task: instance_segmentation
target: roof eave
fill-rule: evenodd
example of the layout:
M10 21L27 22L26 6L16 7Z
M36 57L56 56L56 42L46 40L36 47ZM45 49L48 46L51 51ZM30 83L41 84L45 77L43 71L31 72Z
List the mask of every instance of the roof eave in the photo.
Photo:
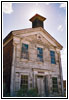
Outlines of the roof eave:
M3 45L12 35L12 30L3 40Z

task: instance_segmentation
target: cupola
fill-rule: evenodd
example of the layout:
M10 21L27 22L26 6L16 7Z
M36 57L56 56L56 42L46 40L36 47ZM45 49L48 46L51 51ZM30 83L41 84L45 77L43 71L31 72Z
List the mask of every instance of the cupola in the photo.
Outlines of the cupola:
M46 18L38 14L35 14L30 20L32 23L32 28L40 27L44 28L44 23L43 23L46 19Z

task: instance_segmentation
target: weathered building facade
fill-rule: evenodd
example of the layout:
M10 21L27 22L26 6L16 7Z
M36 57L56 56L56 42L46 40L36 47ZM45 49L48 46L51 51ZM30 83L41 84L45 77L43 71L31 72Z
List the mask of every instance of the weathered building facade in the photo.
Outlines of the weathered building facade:
M20 30L16 30L11 32L4 40L4 58L3 62L4 64L4 68L3 77L4 81L8 87L8 89L12 95L16 94L16 93L21 87L29 89L33 88L37 88L38 92L39 95L44 96L62 96L63 92L63 80L61 64L61 59L60 50L62 49L62 45L61 45L46 31L43 27L43 22L46 18L43 17L37 14L30 19L30 20L32 23L32 28ZM8 76L9 73L9 78Z

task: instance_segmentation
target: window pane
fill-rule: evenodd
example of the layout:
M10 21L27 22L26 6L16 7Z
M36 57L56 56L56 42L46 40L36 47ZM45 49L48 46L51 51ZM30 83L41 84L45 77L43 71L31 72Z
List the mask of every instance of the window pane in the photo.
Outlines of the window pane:
M39 54L42 54L43 53L43 49L41 48L37 48L37 49L39 52Z
M57 63L55 61L55 52L54 51L50 51L51 61L52 65L53 64Z
M24 49L28 49L28 45L27 44L23 44L23 47Z
M37 49L38 53L37 51L37 56L39 60L39 61L43 61L43 49L38 47Z
M24 52L28 50L28 45L26 44L22 44L22 51Z
M57 77L53 77L53 79L52 77L53 81L57 81Z
M58 88L53 88L53 92L57 92L58 90Z
M21 57L25 59L28 59L28 45L26 44L22 44L22 48Z
M28 89L28 76L26 75L21 75L21 88L26 89Z
M51 56L52 55L55 55L55 52L54 51L50 51Z
M55 59L53 57L51 60L52 65L53 64L55 64Z
M52 80L53 92L58 92L58 88L57 79L56 77L53 77Z

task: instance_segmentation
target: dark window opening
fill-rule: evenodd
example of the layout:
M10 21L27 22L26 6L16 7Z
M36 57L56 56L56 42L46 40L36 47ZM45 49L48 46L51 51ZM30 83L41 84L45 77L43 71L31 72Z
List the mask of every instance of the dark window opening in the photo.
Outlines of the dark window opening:
M21 75L21 88L27 90L28 90L28 75Z
M28 45L26 44L22 44L22 49L21 58L28 59L29 55L28 57Z
M37 56L39 61L43 61L43 49L38 47L37 50Z
M55 52L54 51L50 51L51 61L52 64L56 64L55 59Z
M52 79L53 91L54 92L58 92L58 86L57 79L58 78L54 77Z

